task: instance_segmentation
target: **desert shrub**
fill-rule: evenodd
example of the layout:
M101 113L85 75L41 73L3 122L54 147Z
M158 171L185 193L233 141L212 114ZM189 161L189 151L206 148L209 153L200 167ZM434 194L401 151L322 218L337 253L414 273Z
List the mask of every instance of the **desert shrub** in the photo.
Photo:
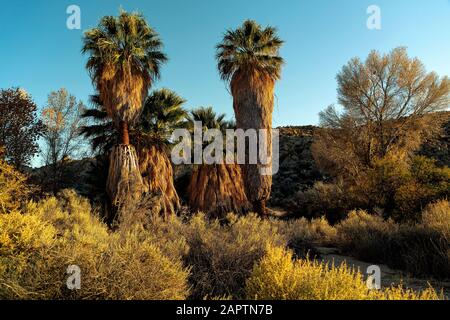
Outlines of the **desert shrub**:
M255 262L263 256L267 243L286 245L286 241L277 232L277 228L268 221L263 220L252 214L245 217L238 217L234 215L229 215L227 224L221 225L218 220L207 221L204 215L198 215L192 218L185 227L185 236L190 249L184 257L186 264L192 267L190 281L193 286L192 293L192 298L201 298L219 296L232 296L236 298L242 297L245 281L250 274Z
M299 215L310 218L326 216L329 221L337 221L342 218L343 214L347 212L351 202L344 190L342 183L331 183L317 182L309 189L298 192L293 196L288 205L289 211L296 215Z
M42 296L41 292L55 284L47 271L50 269L45 257L49 257L54 251L57 245L56 230L53 226L41 220L38 216L32 215L24 215L16 211L6 214L0 214L0 299L17 298L38 298Z
M0 213L5 213L11 210L17 209L20 205L20 204L29 193L26 184L26 176L21 173L8 164L0 158Z
M188 287L187 278L189 273L187 269L183 268L181 260L167 257L163 254L153 238L143 230L137 229L119 234L115 234L112 241L105 254L103 263L100 264L102 275L105 275L105 288L99 297L102 299L128 299L163 300L167 299L174 300L179 300L187 298L188 292Z
M391 235L397 231L398 226L393 222L389 220L385 221L382 217L368 214L366 211L360 210L356 210L351 212L350 212L347 218L336 226L338 235L338 240L339 244L344 251L354 254L359 258L368 261L385 261L387 252L386 247L390 240Z
M432 202L450 196L450 168L446 166L444 167L438 167L435 160L420 156L413 158L409 167L409 178L404 183L394 190L394 207L392 210L396 219L404 221L420 221L420 211L428 204Z
M423 212L422 217L422 224L423 226L437 231L446 237L450 242L450 202L447 200L441 200L430 204L427 206Z
M191 267L190 282L192 286L191 297L201 299L215 297L227 297L242 298L244 284L252 269L255 262L264 254L267 243L289 246L295 249L299 256L303 256L307 254L314 256L310 251L313 243L329 243L335 236L336 230L330 226L324 218L309 220L305 218L285 221L277 219L261 219L255 215L239 216L230 213L225 220L208 219L204 214L197 214L191 217L182 217L170 216L165 219L159 218L155 219L149 227L149 232L156 238L163 251L169 256L182 256L186 267Z
M338 245L346 252L353 255L362 260L386 263L391 267L403 270L417 276L432 276L436 278L450 278L450 243L448 239L448 223L445 219L445 215L448 215L446 201L442 201L430 206L423 214L424 218L422 223L410 224L397 224L390 220L385 220L381 217L370 215L363 211L354 211L349 214L348 218L340 223L337 227L338 237Z
M0 298L9 299L23 298L28 299L184 299L188 294L188 269L184 268L180 259L166 256L156 243L156 239L147 231L137 226L132 229L112 232L93 214L88 202L71 191L64 191L56 197L50 197L38 203L30 203L24 214L16 212L0 215L0 251L2 249L0 273ZM67 275L66 270L69 265L78 265L81 270L81 289L72 291L66 288Z
M279 233L281 235L285 238L288 243L298 242L320 245L329 245L334 242L337 234L337 230L329 224L325 217L315 218L309 220L303 217L298 219L283 220L275 219L270 221L276 226Z
M378 291L368 290L361 273L342 264L338 266L331 266L315 261L303 260L293 260L292 253L282 248L269 247L265 256L255 265L252 273L246 283L246 295L249 299L272 300L362 300L373 299L406 300L428 299L433 300L441 298L432 287L420 293L416 293L411 290L405 290L400 287L396 287Z
M423 225L402 225L397 232L392 234L390 242L387 244L385 249L387 258L385 262L391 267L404 270L415 276L430 276L440 279L450 279L450 243L446 237L438 231L427 227Z
M376 207L383 208L385 217L391 217L397 221L402 222L416 222L420 221L421 211L428 204L434 201L447 197L450 189L450 169L446 167L439 168L434 160L421 156L417 156L410 159L403 154L397 153L391 153L380 159L374 160L373 166L364 173L361 173L357 181L358 188L354 188L350 191L359 199L359 204L367 208L372 209Z

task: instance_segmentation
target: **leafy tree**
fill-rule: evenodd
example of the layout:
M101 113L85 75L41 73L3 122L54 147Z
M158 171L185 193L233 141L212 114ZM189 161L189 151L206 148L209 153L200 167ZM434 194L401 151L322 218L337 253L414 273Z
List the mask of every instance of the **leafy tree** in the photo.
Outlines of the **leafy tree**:
M47 105L42 112L42 121L44 126L43 135L44 147L42 151L44 159L46 165L54 165L66 158L74 158L81 155L85 151L85 147L83 140L80 136L80 127L85 126L85 121L81 116L85 107L81 101L77 101L76 97L71 95L66 89L62 88L57 91L51 92L48 96Z
M32 158L38 153L39 149L37 141L43 129L41 121L37 118L37 107L30 95L26 93L23 89L14 88L4 89L0 91L0 144L4 149L2 155L7 161L13 164L18 168L29 165Z
M268 129L267 146L269 159L271 159L271 142L272 116L274 105L274 90L275 82L280 79L283 60L278 54L283 42L277 35L277 30L272 27L262 27L254 21L248 20L235 30L228 30L225 34L221 43L217 45L217 54L218 68L221 78L230 85L237 127L244 130L251 129ZM260 175L261 164L252 165L246 164L243 168L246 195L252 203L254 211L262 215L267 215L266 202L271 193L272 179L271 175ZM272 167L270 162L267 167Z
M348 208L360 207L372 210L378 208L388 216L394 216L398 219L416 219L419 211L429 202L445 196L446 183L448 168L440 169L428 159L415 157L416 152L424 141L440 131L445 120L440 111L448 108L450 101L450 79L433 73L427 73L422 63L416 58L410 58L404 48L397 48L384 55L372 50L364 63L355 58L345 65L337 76L338 88L338 100L343 112L339 112L333 105L320 113L322 130L318 130L312 149L314 157L320 168L341 184ZM423 178L424 173L436 178L434 182Z
M382 55L376 51L372 51L364 63L358 58L354 58L337 74L338 92L338 100L343 109L342 114L332 105L320 114L321 126L325 129L319 134L314 147L316 159L322 166L333 173L341 173L353 178L364 167L369 167L373 165L374 160L382 158L390 152L401 150L410 154L419 147L423 139L441 128L439 116L433 117L423 115L447 109L450 104L450 80L447 76L441 78L433 72L427 73L422 63L416 58L409 58L405 48L396 48L388 54Z

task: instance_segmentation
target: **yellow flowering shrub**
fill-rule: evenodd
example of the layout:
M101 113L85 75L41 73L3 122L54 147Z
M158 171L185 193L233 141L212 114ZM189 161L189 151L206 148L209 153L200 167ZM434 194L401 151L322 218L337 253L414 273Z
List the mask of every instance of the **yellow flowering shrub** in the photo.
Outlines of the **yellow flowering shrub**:
M431 288L417 294L411 290L405 290L400 287L389 288L384 290L369 290L360 272L350 268L343 264L339 266L331 266L317 261L303 260L293 260L292 253L283 248L268 246L266 255L255 265L252 273L246 283L246 294L248 299L271 300L355 300L384 299L393 300L439 299L439 295Z
M16 170L10 165L0 158L0 213L5 213L18 208L21 200L27 195L29 190L25 187L26 177L22 174Z
M148 232L138 227L131 230L112 232L94 215L88 201L78 196L72 191L64 191L56 197L50 197L37 203L28 203L24 213L12 212L0 215L0 299L185 299L188 295L188 286L187 281L189 270L184 268L180 259L166 256L159 247L155 238ZM77 290L68 290L66 283L68 277L67 268L71 265L78 265L81 271L81 288Z

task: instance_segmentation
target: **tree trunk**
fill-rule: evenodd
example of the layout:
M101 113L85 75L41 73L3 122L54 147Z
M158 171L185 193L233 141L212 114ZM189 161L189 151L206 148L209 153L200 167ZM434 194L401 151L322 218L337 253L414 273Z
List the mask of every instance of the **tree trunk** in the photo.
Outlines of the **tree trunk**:
M252 203L254 212L258 214L261 217L267 217L267 211L266 204L266 200L262 199L258 200L257 200Z
M215 165L201 165L194 169L188 188L187 193L191 209L203 212L212 218L223 218L227 213L232 212L239 214L246 212L250 209L244 189L240 166L235 164L217 164Z
M124 145L129 145L130 143L129 135L129 131L127 122L123 121L120 121L119 125L119 129L120 133L121 143Z
M118 207L123 206L126 202L131 201L135 202L140 200L141 195L145 192L145 189L139 169L139 166L137 156L134 147L130 145L120 144L113 148L110 155L110 163L107 182L107 192L112 202L112 204Z
M243 72L235 75L231 83L231 89L233 97L233 106L236 118L236 127L244 130L253 129L258 130L263 129L267 129L266 141L264 141L267 147L267 156L271 160L272 156L272 116L274 105L274 81L269 77L256 71L252 72ZM253 205L258 214L262 215L266 215L267 211L265 205L270 196L272 184L272 177L270 174L266 175L261 175L261 169L265 168L270 170L272 165L270 160L268 164L263 164L258 160L258 164L249 164L249 148L247 144L245 149L246 157L246 162L242 167L246 194L248 199ZM261 147L261 142L258 140L258 151Z

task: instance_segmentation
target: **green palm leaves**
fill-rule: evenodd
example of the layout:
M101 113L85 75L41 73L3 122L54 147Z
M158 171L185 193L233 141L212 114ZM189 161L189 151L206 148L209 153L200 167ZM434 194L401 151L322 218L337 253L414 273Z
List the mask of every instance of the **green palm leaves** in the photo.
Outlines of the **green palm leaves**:
M231 81L234 75L241 72L257 71L270 77L274 80L280 79L281 68L284 62L282 58L277 54L283 42L276 34L276 29L272 27L263 28L253 20L246 20L243 25L235 30L228 30L225 34L222 43L216 46L217 52L216 57L218 61L218 67L221 78L226 81Z
M98 26L85 32L82 52L90 55L86 65L93 82L96 86L108 114L116 123L121 121L132 122L137 118L148 90L153 81L159 78L161 65L168 60L162 51L162 43L158 35L147 23L142 15L138 13L128 13L122 10L118 17L108 16L102 18Z

